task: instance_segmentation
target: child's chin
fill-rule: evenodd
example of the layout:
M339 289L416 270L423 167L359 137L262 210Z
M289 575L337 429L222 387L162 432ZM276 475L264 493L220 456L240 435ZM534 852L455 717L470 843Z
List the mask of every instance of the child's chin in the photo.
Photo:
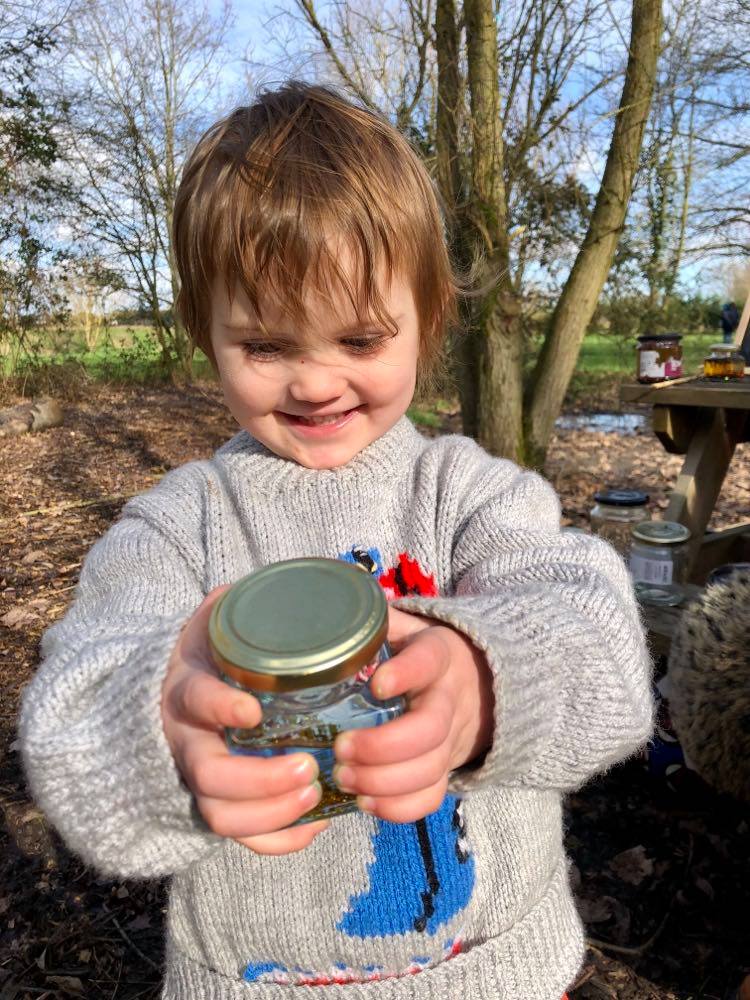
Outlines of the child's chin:
M319 454L301 454L290 456L299 464L306 468L319 471L332 470L346 465L358 452L358 450L340 449L321 450Z

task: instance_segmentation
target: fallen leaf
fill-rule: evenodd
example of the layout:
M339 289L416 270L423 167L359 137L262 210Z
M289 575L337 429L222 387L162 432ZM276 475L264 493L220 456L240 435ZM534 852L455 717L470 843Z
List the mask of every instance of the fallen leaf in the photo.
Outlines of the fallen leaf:
M60 988L75 994L80 994L83 990L83 983L78 977L63 975L47 975L46 982L51 983Z
M577 908L582 919L586 924L591 924L603 922L609 919L612 915L612 908L606 897L598 897L593 899L589 899L584 897L576 897L576 902Z
M24 565L30 565L36 562L43 560L47 557L47 553L41 550L32 550L21 559L21 563Z
M640 885L645 878L653 874L654 866L653 860L646 856L645 847L639 845L615 856L609 863L610 869L623 881L635 886Z
M17 606L0 618L0 623L9 628L16 630L21 628L26 625L37 621L37 616L33 612L29 612L24 606Z

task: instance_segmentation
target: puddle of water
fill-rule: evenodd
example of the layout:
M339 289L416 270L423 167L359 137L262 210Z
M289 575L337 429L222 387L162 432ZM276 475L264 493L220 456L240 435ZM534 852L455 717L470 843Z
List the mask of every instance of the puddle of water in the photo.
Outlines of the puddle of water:
M555 427L561 429L587 430L614 433L625 435L633 435L647 428L647 419L645 415L626 413L619 414L598 413L592 414L563 415L556 420Z

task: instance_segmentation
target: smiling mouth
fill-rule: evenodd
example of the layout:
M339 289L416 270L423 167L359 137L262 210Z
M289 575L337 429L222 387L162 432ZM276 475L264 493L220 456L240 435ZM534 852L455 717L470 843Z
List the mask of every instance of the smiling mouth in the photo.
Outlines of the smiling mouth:
M304 416L286 413L284 415L287 419L294 423L302 424L303 426L316 427L329 426L337 424L351 415L358 409L355 407L338 413L321 416Z

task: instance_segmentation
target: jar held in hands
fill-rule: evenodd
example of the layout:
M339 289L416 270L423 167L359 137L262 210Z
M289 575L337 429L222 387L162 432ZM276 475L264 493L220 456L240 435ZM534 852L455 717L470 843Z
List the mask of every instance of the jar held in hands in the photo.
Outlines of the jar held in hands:
M323 797L299 822L309 822L356 810L356 797L340 790L333 779L335 737L345 730L378 726L402 714L406 705L401 697L380 701L371 691L369 681L377 666L390 656L387 644L387 601L378 583L361 567L333 559L304 558L272 564L237 581L215 604L208 628L213 657L224 680L253 694L262 705L262 723L251 729L226 729L226 741L231 752L263 756L308 752L318 761Z

